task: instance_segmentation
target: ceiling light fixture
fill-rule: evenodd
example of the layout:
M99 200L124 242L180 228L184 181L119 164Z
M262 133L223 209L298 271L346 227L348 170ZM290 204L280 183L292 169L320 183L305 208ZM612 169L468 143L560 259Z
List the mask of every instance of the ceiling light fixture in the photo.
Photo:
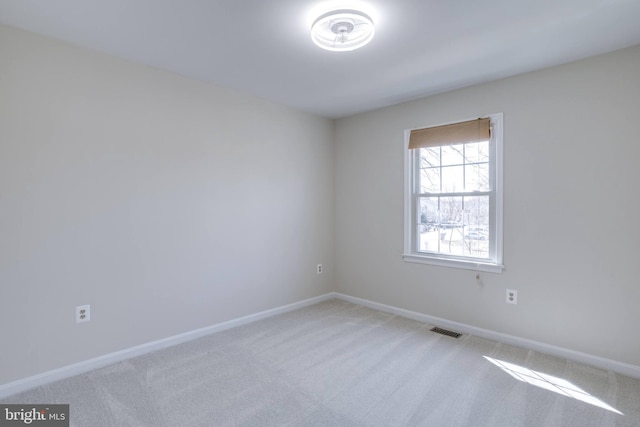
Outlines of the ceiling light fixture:
M322 15L315 20L311 28L311 36L314 43L321 48L332 51L350 51L362 47L371 41L374 35L374 27L373 22L370 17L361 11L350 9L342 9L329 12Z

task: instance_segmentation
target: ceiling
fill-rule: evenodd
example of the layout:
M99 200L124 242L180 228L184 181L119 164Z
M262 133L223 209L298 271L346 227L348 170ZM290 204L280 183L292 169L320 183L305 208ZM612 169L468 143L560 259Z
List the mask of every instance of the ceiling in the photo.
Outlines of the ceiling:
M640 44L640 0L343 0L0 0L0 22L12 26L204 81L231 88L329 118L343 117L429 95L547 67L630 46ZM354 52L333 52L321 50L311 42L309 29L314 19L328 9L360 7L373 18L377 33L370 44Z

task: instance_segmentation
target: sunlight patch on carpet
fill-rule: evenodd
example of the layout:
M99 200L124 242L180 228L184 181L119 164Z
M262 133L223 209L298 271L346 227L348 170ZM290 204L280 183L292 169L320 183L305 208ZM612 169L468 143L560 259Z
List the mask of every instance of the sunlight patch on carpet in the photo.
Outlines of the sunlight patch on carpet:
M482 356L487 360L497 366L517 380L581 401L610 411L622 415L623 413L583 390L567 380L533 370L514 364L496 359L486 356Z

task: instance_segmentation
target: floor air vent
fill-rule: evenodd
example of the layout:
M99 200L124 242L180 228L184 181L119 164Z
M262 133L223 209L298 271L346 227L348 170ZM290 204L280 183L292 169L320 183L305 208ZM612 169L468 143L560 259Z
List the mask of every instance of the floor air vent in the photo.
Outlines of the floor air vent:
M430 330L431 331L437 333L455 338L459 338L462 334L448 330L436 327L435 327Z

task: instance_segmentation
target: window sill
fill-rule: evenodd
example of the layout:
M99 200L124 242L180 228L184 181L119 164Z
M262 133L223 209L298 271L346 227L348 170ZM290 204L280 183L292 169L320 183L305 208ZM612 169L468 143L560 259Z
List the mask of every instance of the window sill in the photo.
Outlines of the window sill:
M427 256L412 254L403 254L403 260L406 262L420 263L445 267L457 268L478 271L494 273L502 273L504 269L504 265L470 261L444 258L440 258L433 256Z

